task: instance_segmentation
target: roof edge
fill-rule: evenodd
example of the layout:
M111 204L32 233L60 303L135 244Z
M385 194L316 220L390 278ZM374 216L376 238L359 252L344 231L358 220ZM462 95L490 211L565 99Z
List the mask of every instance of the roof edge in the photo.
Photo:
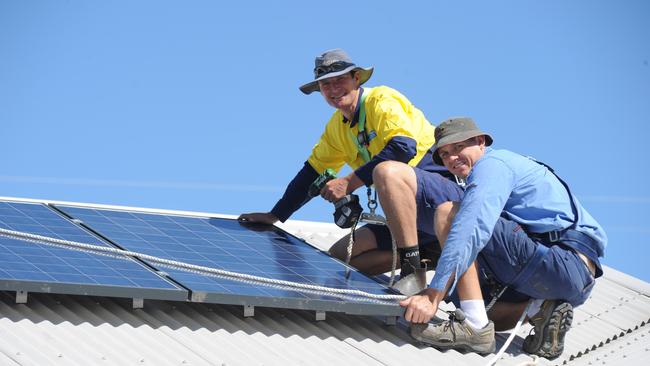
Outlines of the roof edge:
M603 266L604 277L613 282L621 286L640 293L646 296L650 296L650 283L646 282L642 280L608 266Z

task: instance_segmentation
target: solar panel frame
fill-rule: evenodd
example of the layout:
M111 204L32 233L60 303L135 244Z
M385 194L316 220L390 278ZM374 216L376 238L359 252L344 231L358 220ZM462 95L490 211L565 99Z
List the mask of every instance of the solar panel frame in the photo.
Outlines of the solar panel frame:
M187 301L189 295L188 291L172 281L159 275L145 264L132 258L116 258L45 244L30 243L19 239L0 236L0 290L9 291L35 292L80 295L179 301ZM37 203L0 200L0 227L11 230L20 231L67 240L89 242L94 245L111 246L83 228L78 226L47 205Z
M54 206L98 235L122 248L147 254L209 266L214 263L213 259L221 256L229 260L238 259L228 250L242 250L242 244L255 246L260 254L260 258L248 256L243 264L267 274L273 274L267 267L273 267L268 258L264 258L263 251L275 251L278 256L273 263L311 266L316 259L319 267L312 266L314 271L313 277L323 284L348 289L350 284L370 286L376 293L395 294L392 290L351 268L350 280L342 281L338 279L345 271L346 265L317 248L274 226L264 229L268 231L244 231L236 220L201 216L193 216L112 209L56 204ZM204 278L195 283L189 279L197 279L195 275L173 270L159 268L156 263L149 263L153 267L163 270L178 283L190 290L190 301L248 306L257 306L322 311L331 311L362 315L400 316L403 311L394 301L364 300L306 293L297 296L295 290L263 286L264 290L252 289L250 285L232 279ZM206 241L211 243L220 242L220 247L210 247L210 260L203 261L181 250L170 256L174 248L180 246L205 245ZM283 275L285 280L308 280L303 276L280 271L277 275ZM292 259L293 252L309 257L309 261ZM286 248L281 252L268 245L269 237L276 241L273 245ZM227 223L235 226L239 229L214 226L215 222ZM152 230L153 225L143 225L143 214L149 222L155 222L157 229ZM246 238L246 243L233 241L233 234ZM214 290L200 287L212 285L227 290ZM173 239L183 235L183 244ZM241 269L240 265L225 270ZM151 241L156 241L156 248L151 246ZM166 222L167 218L173 218L172 222Z

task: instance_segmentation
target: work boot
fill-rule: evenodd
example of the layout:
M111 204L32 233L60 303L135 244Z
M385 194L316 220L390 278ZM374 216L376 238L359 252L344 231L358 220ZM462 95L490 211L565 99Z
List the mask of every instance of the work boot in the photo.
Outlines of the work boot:
M529 335L525 339L523 345L523 350L528 353L551 359L556 358L563 353L565 333L570 329L573 317L573 310L572 305L561 300L545 300L540 307L540 311L529 319L530 324L534 326Z
M482 329L475 329L465 321L465 315L459 308L454 311L449 313L449 319L438 323L416 324L411 325L411 336L419 341L441 350L453 349L464 352L473 352L481 354L487 354L495 352L495 332L492 320Z

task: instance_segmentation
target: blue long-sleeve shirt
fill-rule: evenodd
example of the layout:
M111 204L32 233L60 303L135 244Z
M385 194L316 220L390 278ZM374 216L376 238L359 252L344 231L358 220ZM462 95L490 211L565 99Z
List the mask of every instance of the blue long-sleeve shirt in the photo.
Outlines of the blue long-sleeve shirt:
M484 155L474 165L467 179L466 191L458 212L453 222L434 276L430 284L431 288L442 291L453 274L456 274L448 292L452 292L459 277L464 273L487 243L491 236L496 223L503 211L507 218L520 224L532 233L543 233L567 228L573 224L574 217L568 192L556 176L545 167L530 159L506 150L497 150L487 147ZM602 257L607 240L604 230L573 196L578 214L577 230L593 238L596 247L592 248L598 257Z

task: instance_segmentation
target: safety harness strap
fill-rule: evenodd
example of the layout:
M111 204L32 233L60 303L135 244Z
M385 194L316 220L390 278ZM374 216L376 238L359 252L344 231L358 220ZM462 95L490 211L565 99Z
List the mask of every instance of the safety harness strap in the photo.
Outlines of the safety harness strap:
M562 231L569 229L575 229L577 225L579 218L579 212L573 196L571 191L567 183L556 173L552 167L547 164L529 156L528 158L533 161L543 166L549 170L558 180L563 186L566 190L569 197L571 208L574 215L574 219L572 225L566 229L562 230L557 230L549 232L548 233L549 240L552 242L558 241L561 235Z
M542 233L528 233L529 236L540 240L533 255L511 282L510 284L500 289L500 291L488 306L491 307L503 293L507 287L511 287L517 290L526 286L529 279L541 265L545 255L549 252L549 247L544 244L551 246L556 245L560 242L570 242L571 247L587 255L596 264L597 270L597 277L602 274L598 261L591 258L598 258L598 253L585 244L594 240L587 235L576 230L579 214L574 198L567 183L556 174L553 168L546 164L531 157L527 157L531 160L547 168L558 180L563 185L567 192L570 200L571 207L574 217L572 224L568 228Z
M351 130L350 131L352 139L356 146L360 156L361 156L365 163L369 162L371 160L371 156L369 151L367 147L369 143L368 139L368 135L365 129L365 122L366 118L365 107L366 94L365 95L361 89L360 105L359 110L358 133L355 137Z
M568 194L574 218L572 224L567 228L560 230L555 230L543 233L531 233L529 236L535 237L551 245L558 243L562 243L587 256L593 262L596 267L596 278L602 275L602 268L598 259L602 254L593 249L599 247L595 239L584 233L577 230L577 224L579 220L579 211L574 197L567 183L555 172L553 168L546 164L531 157L528 158L533 161L547 168L558 180L564 187Z

